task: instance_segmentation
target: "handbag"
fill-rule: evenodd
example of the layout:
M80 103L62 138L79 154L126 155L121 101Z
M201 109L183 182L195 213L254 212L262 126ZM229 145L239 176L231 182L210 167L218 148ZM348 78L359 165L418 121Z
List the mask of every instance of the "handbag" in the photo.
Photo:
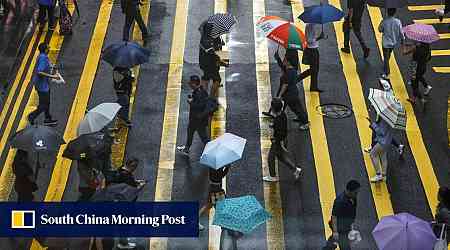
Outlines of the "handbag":
M446 237L447 237L446 232L446 226L445 222L442 226L441 233L440 231L440 236L437 240L434 246L433 250L448 250L448 247Z

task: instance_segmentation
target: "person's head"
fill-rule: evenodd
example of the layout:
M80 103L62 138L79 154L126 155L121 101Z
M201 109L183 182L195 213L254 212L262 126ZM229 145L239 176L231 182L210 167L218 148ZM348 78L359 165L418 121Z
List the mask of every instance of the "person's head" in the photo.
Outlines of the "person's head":
M132 157L127 160L124 168L128 171L132 173L133 172L135 171L139 164L139 159L135 158L136 157Z
M201 84L199 76L195 75L191 75L190 78L189 82L188 83L190 87L194 90L201 86Z
M352 198L356 198L357 195L359 191L361 186L359 182L355 180L350 180L346 185L346 189L345 191L347 196L351 197Z
M447 187L440 187L438 193L438 201L442 203L448 208L450 208L450 189Z
M287 49L286 52L285 57L283 61L283 63L287 66L291 66L294 68L298 68L299 62L297 51L298 50L291 49Z
M394 16L396 12L396 8L388 8L387 13L389 17L393 17Z
M283 105L283 104L280 98L272 98L271 104L271 108L274 113L280 113L282 111Z
M46 43L43 43L39 44L38 48L40 53L48 54L49 50L48 45Z

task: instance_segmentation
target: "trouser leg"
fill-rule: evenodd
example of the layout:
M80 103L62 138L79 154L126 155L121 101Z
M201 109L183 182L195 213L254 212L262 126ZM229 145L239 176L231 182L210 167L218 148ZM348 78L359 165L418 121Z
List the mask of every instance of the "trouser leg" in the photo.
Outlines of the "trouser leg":
M350 30L351 30L349 26L350 25L350 21L346 19L343 24L344 41L344 46L345 48L349 48L350 46Z
M399 148L400 144L395 138L393 138L391 143L394 147Z
M353 24L353 31L359 42L361 46L364 50L368 48L367 47L365 43L364 39L361 32L361 24Z
M317 89L318 87L318 79L320 60L319 53L318 49L313 49L312 58L312 63L310 68L311 70L311 82L310 89Z
M206 145L210 140L208 133L208 129L207 126L198 126L196 130L202 142Z
M188 125L187 134L186 148L189 149L191 147L193 139L194 134L196 130L196 127L192 124L191 120Z
M271 146L269 150L268 157L268 163L270 176L275 177L276 175L275 166L276 150L276 142L272 142Z
M426 81L424 77L424 74L421 74L417 80L422 83L422 84L425 88L428 87L428 83Z
M421 95L419 91L419 81L420 75L416 74L415 80L414 78L411 83L413 95L414 98L421 98Z
M381 161L382 147L378 142L372 149L370 153L370 157L376 171L377 175L381 175L383 171L382 170Z
M382 148L380 155L380 162L381 168L381 172L383 176L386 176L388 164L387 158L387 154L386 150Z
M339 241L339 246L340 250L351 250L350 243L348 237L348 233L350 232L339 232L339 238L338 243Z
M277 156L279 161L281 162L293 171L297 170L296 169L296 166L292 159L289 156L287 151L280 145L279 148L280 146Z
M390 68L389 64L390 58L392 52L392 48L383 48L383 56L384 60L383 69L385 74L388 75L390 74Z
M50 107L50 91L46 92L40 92L39 97L39 103L40 107L42 104L42 109L45 114L45 119L47 120L51 120Z
M55 8L54 5L49 5L51 6L47 6L47 10L48 18L49 22L48 23L49 27L54 27L55 23L54 8Z
M295 113L301 124L304 124L308 123L308 119L307 114L298 96L296 97L290 97L285 99L286 102L290 109Z
M141 31L142 35L142 36L144 39L148 37L148 31L143 19L143 18L139 9L137 9L135 19Z
M46 6L39 4L38 22L41 24L44 24L46 12Z
M372 131L371 142L371 148L373 148L376 144L376 140L375 142L376 135L374 131Z
M129 35L131 27L134 21L134 16L132 15L125 15L125 21L123 29L123 40L125 41L129 41Z
M117 93L117 103L122 106L121 107L118 114L118 117L125 121L128 121L129 119L129 105L130 105L129 101L129 97L127 94L121 93Z

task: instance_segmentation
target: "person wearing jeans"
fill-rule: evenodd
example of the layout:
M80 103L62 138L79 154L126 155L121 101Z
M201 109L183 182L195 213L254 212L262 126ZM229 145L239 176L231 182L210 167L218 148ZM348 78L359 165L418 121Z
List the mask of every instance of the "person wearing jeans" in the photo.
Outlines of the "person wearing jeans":
M404 34L402 30L402 24L400 20L394 17L396 10L395 8L389 8L387 12L388 12L388 16L380 23L378 29L382 34L383 58L384 58L383 69L383 73L382 77L388 80L390 72L389 62L393 49L404 42L405 38Z
M44 25L45 21L45 17L47 13L48 19L48 26L49 30L53 30L55 26L55 21L54 10L55 4L54 0L38 0L39 7L38 22L42 25Z
M392 133L392 129L388 123L379 117L378 116L378 121L371 124L371 127L375 133L375 140L376 144L372 148L370 152L370 157L374 166L376 171L376 175L369 180L372 182L386 181L386 173L388 164L387 159L387 149L392 143L393 136Z

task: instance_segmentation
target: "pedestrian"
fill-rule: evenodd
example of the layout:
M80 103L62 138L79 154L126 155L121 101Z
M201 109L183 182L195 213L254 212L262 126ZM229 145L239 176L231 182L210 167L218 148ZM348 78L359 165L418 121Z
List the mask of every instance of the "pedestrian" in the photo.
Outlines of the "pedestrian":
M370 50L366 45L364 41L363 37L361 33L362 18L366 4L364 0L347 0L347 4L348 12L343 23L344 43L344 47L340 50L345 53L350 53L350 31L353 30L353 32L356 36L363 50L364 58L366 58L369 56Z
M100 184L99 175L99 171L92 167L92 160L88 158L84 157L83 159L77 160L77 170L79 177L79 186L78 190L80 194L77 201L90 201L91 197L95 194L96 190Z
M275 159L277 159L288 167L292 170L296 181L300 176L302 169L294 163L288 155L288 152L283 143L287 136L287 117L283 110L283 106L282 101L278 98L273 98L271 104L274 117L272 126L273 130L273 137L271 140L272 143L268 155L268 162L270 175L262 177L264 181L273 182L279 181L279 179L276 175L275 166Z
M408 54L412 53L412 60L415 67L415 75L413 75L411 80L412 90L412 98L409 98L408 101L415 104L418 97L424 104L425 100L421 94L419 90L419 82L421 82L425 89L423 95L428 96L432 89L432 86L425 80L424 76L427 70L427 65L431 58L431 48L429 44L418 41L416 45L405 48L404 54Z
M208 100L208 94L201 84L200 79L197 75L192 75L190 78L189 84L192 90L192 94L188 96L188 101L190 108L189 115L189 119L187 131L187 140L185 145L179 146L177 148L179 152L189 157L190 148L192 144L193 138L195 131L199 135L201 140L205 145L210 139L208 133L208 128L209 115L205 113L206 107Z
M444 9L437 9L435 12L438 16L439 21L442 22L444 18L445 15L450 12L450 0L445 0L444 7ZM442 0L441 3L442 5Z
M12 165L12 169L16 179L15 178L14 188L17 194L17 202L32 202L34 198L33 193L38 189L35 178L33 169L31 166L28 156L28 152L24 150L18 149L14 158Z
M32 112L28 115L28 120L31 125L34 125L34 121L40 114L44 112L45 116L44 125L53 126L57 124L57 120L52 119L50 112L50 93L49 78L54 79L60 79L57 74L51 74L51 64L48 55L49 49L47 43L41 43L38 47L40 53L38 57L32 80L34 87L38 94L39 99L39 103L37 109Z
M223 227L221 227L220 246L219 250L238 250L237 243L238 239L242 237L243 235L243 233L238 231L233 230Z
M329 244L332 242L337 242L339 246L340 250L350 250L351 248L349 239L348 235L354 226L356 217L357 205L357 196L361 186L359 182L355 180L350 180L346 185L345 191L337 196L334 201L332 211L331 221L329 223L333 233L331 237L328 240L327 245L328 246L322 249L336 249L332 247L335 244Z
M394 16L396 12L396 8L388 8L387 12L388 14L379 25L378 29L382 34L382 40L383 54L384 62L382 78L389 79L390 71L389 60L390 62L390 57L393 51L393 49L397 47L404 42L405 38L404 34L402 30L402 24L400 20Z
M377 116L376 121L371 123L370 127L375 134L375 145L371 149L370 153L370 157L374 166L377 174L370 179L371 182L378 182L386 180L386 173L388 165L387 158L387 153L388 147L392 144L393 134L391 126L379 116Z
M218 201L225 199L226 194L222 186L222 180L227 174L229 170L230 166L225 166L217 170L209 167L209 190L208 195L207 202L199 211L199 218L204 214L208 213L213 206L214 208ZM204 226L199 223L199 229L200 231L204 230Z
M435 218L435 222L433 228L435 233L438 238L442 229L443 225L445 225L447 233L447 240L447 244L450 243L450 237L448 237L449 234L450 236L450 189L447 187L440 187L438 193L438 202L439 202L436 208Z
M117 99L117 103L121 105L121 107L119 111L118 116L128 128L132 128L132 124L130 120L129 115L130 100L132 89L132 84L135 79L133 76L131 69L127 68L119 67L115 67L113 70L113 75L114 89L116 93Z
M140 11L140 7L142 4L140 0L121 0L122 13L126 14L125 15L125 21L123 29L123 41L129 41L129 35L132 24L136 21L140 29L142 34L143 46L145 47L146 46L148 42L149 34Z
M56 1L52 0L38 0L39 9L38 20L38 21L42 27L45 23L45 18L47 13L48 21L48 29L50 30L54 30L55 26L55 18L54 14L55 4Z
M319 43L318 41L320 36L318 32L318 24L307 23L305 27L305 32L307 40L307 46L303 54L303 64L310 65L310 68L301 73L299 77L299 81L311 75L310 91L315 92L322 92L322 90L318 88L318 78L320 61L319 50Z

